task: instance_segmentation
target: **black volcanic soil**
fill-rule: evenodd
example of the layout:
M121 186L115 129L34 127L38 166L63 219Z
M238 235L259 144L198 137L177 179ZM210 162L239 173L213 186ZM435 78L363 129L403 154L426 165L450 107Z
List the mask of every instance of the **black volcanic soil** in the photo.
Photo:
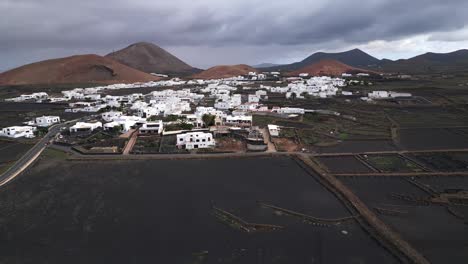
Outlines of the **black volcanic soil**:
M355 152L359 153L362 152L385 151L392 151L397 150L396 146L394 145L392 141L380 140L351 140L347 141L344 141L335 146L323 147L313 147L319 153L348 153Z
M340 177L340 180L349 186L370 208L377 207L387 209L393 209L408 212L400 216L380 215L378 216L393 229L400 233L405 240L411 244L424 255L431 263L438 264L443 264L448 263L455 264L459 263L464 264L468 258L468 226L466 223L468 216L468 211L466 206L452 208L465 216L465 220L457 218L449 213L445 207L435 205L427 206L417 205L413 203L393 198L389 194L396 193L408 195L415 197L427 197L428 195L408 182L402 177ZM421 177L417 180L424 184L429 184L438 190L437 186L447 186L468 189L468 177L445 177Z
M45 115L53 115L60 116L61 120L71 120L79 118L88 114L84 113L65 113L64 110L68 108L68 104L58 103L22 103L4 102L0 102L0 128L11 126L21 126L23 122L32 120L36 117L39 117Z
M401 144L405 149L414 150L448 149L463 149L468 148L468 136L461 132L456 129L442 128L413 128L409 129L404 129L400 130L400 140Z
M353 156L335 156L333 157L323 157L317 158L321 163L326 166L331 173L368 173L373 171L367 167L361 162Z
M264 201L319 217L329 218L346 216L350 214L339 201L289 158L258 158L250 159L155 161L106 161L85 162L57 160L42 160L24 175L4 188L0 192L0 263L7 263L352 263L398 263L393 257L355 223L346 224L339 227L321 227L304 223L295 217L275 215L271 210L257 206L256 201ZM211 208L212 204L251 222L286 226L283 231L252 233L246 233L232 228L216 219L212 214Z

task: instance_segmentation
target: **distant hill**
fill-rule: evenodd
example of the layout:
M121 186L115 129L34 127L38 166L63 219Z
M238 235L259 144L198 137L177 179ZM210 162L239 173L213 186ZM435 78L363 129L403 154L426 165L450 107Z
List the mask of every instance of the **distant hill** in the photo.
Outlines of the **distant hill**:
M68 83L72 84L87 83L124 83L145 82L159 79L147 73L142 72L119 63L111 59L96 55L79 55L70 57L48 60L29 64L0 74L0 85L17 85L40 84L61 84Z
M289 64L277 66L270 67L261 70L278 71L294 71L307 66L318 62L324 60L335 60L353 67L364 68L372 67L376 67L381 62L378 59L358 49L354 49L349 51L337 53L327 53L321 52L315 53L300 62Z
M464 49L448 53L427 53L408 59L402 59L394 61L383 59L377 67L373 67L374 69L386 72L418 74L431 73L439 73L459 71L468 71L468 50Z
M190 75L201 71L201 70L194 68L158 46L154 44L145 42L139 42L131 45L121 50L106 55L106 57L111 58L123 64L147 73L157 73L173 75Z
M272 67L279 66L282 64L268 63L263 63L259 64L250 66L257 69L267 68Z
M350 66L340 62L336 60L325 59L320 61L304 67L300 69L289 73L289 75L293 76L297 76L302 73L307 73L312 76L320 76L324 75L329 76L340 76L344 73L351 73L370 72L366 70Z
M247 73L252 72L257 72L257 70L247 65L243 64L239 65L228 65L216 66L208 69L200 73L193 75L192 78L199 79L215 79L235 77L236 76L249 74Z

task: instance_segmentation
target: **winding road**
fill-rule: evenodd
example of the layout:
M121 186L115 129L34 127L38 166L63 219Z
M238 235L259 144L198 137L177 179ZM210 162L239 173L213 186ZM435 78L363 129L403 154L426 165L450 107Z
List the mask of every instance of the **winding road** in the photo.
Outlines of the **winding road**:
M18 160L10 168L0 175L0 187L6 184L12 180L20 174L36 160L45 149L49 143L52 138L59 132L60 132L61 128L74 121L69 121L64 123L58 124L50 127L48 133L41 139L30 149Z

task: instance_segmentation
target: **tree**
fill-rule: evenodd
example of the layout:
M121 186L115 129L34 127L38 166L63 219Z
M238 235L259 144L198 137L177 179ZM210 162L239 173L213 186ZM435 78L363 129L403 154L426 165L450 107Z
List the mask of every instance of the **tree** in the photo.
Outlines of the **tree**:
M208 127L215 125L215 120L216 116L207 114L206 114L202 116L202 120L207 128Z
M37 136L41 137L47 134L48 132L48 128L44 127L38 127L36 131L34 132L35 136Z
M113 127L113 131L116 133L121 133L123 129L122 126L118 125L117 125Z

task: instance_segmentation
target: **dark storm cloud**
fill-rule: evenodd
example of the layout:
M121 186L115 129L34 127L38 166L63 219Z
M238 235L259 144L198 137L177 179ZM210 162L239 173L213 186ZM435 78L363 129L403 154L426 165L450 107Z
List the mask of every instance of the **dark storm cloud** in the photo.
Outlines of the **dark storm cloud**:
M174 0L170 1L130 0L101 1L89 0L72 1L64 0L0 0L0 37L0 55L2 59L0 69L15 66L37 59L69 55L82 52L103 54L138 41L151 41L171 50L193 52L197 47L207 53L197 56L182 55L198 66L217 62L224 49L227 54L225 63L258 60L281 60L281 54L291 49L329 50L340 48L344 49L375 40L396 40L422 34L457 31L468 24L468 1L411 0L362 0L358 1L340 0L307 1L301 0L278 1L254 0L221 1L217 0ZM266 51L277 53L267 55Z

